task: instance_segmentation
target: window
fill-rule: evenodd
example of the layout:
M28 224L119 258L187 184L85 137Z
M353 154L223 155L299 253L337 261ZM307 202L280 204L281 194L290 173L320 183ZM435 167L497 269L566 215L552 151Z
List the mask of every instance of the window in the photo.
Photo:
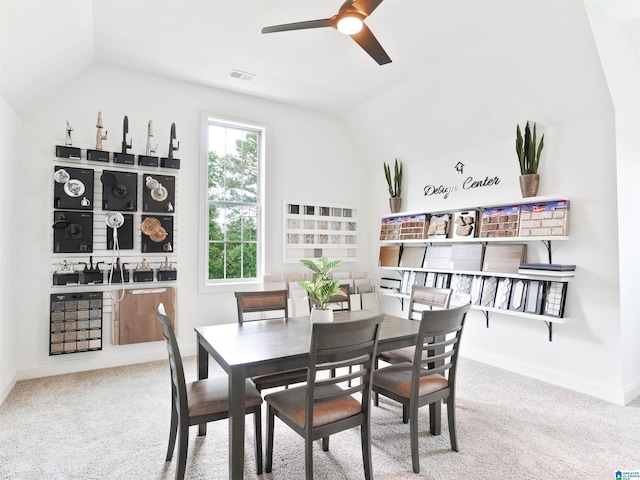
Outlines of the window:
M261 246L262 242L261 221L263 194L261 178L265 136L263 127L241 124L207 117L207 202L208 208L207 283L224 283L256 280L262 276L261 257Z

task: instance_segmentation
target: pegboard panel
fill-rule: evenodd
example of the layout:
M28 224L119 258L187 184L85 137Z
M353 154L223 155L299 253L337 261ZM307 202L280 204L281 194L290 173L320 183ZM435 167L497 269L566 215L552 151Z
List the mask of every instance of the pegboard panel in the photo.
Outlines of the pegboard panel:
M92 161L87 159L87 150L93 149L94 145L73 143L80 155L69 158L57 157L58 146L64 145L64 140L54 140L51 147L52 159L50 190L47 199L51 214L51 225L49 243L51 253L50 276L52 295L60 296L101 292L102 296L101 342L110 339L114 345L120 344L119 301L126 297L125 292L132 290L172 290L171 310L175 312L175 285L177 280L179 239L179 168L113 163L114 152L101 152L110 161ZM112 211L103 209L105 189L111 189L111 195L122 195L119 183L123 178L127 178L124 186L135 193L135 197L119 205L118 211L126 217L126 225L118 231L118 242L125 247L113 252L113 231L106 223L107 214ZM72 349L70 345L59 345L56 341L65 339L64 330L55 336L55 354L89 350L81 343L81 349ZM75 241L61 249L60 238L77 238L87 235L90 228L90 242ZM82 223L78 229L76 219L79 213L90 214L93 218L82 217ZM112 264L120 266L121 270L115 270L113 281L109 281ZM149 224L155 225L154 218L160 228L148 229ZM135 209L126 207L128 203L135 204ZM135 186L130 182L135 176ZM56 323L56 328L65 325ZM65 337L71 340L71 333Z

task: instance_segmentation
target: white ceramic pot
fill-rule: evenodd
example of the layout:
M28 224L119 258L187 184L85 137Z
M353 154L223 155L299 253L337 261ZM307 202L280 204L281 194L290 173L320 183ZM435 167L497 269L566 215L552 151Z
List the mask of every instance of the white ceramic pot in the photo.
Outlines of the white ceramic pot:
M324 310L313 307L310 314L310 319L311 323L327 323L333 321L333 310L329 309Z

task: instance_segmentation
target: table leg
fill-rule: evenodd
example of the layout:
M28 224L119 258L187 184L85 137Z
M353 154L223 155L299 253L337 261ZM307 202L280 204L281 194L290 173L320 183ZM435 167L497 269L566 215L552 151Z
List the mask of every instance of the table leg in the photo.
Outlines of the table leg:
M230 478L242 480L244 472L244 446L245 416L245 383L246 377L243 369L232 369L229 373L229 446L229 464Z
M208 378L209 357L208 353L203 346L199 340L198 345L197 357L198 371L198 380ZM198 435L202 436L206 435L207 427L207 423L203 423L198 425Z

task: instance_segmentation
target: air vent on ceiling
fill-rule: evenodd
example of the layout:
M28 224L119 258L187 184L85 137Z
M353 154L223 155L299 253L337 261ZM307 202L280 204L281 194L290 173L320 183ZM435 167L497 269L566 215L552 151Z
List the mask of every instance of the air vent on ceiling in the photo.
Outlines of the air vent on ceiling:
M232 69L229 74L230 77L233 78L242 80L247 81L251 81L255 76L256 75L250 73L244 72L234 69Z

